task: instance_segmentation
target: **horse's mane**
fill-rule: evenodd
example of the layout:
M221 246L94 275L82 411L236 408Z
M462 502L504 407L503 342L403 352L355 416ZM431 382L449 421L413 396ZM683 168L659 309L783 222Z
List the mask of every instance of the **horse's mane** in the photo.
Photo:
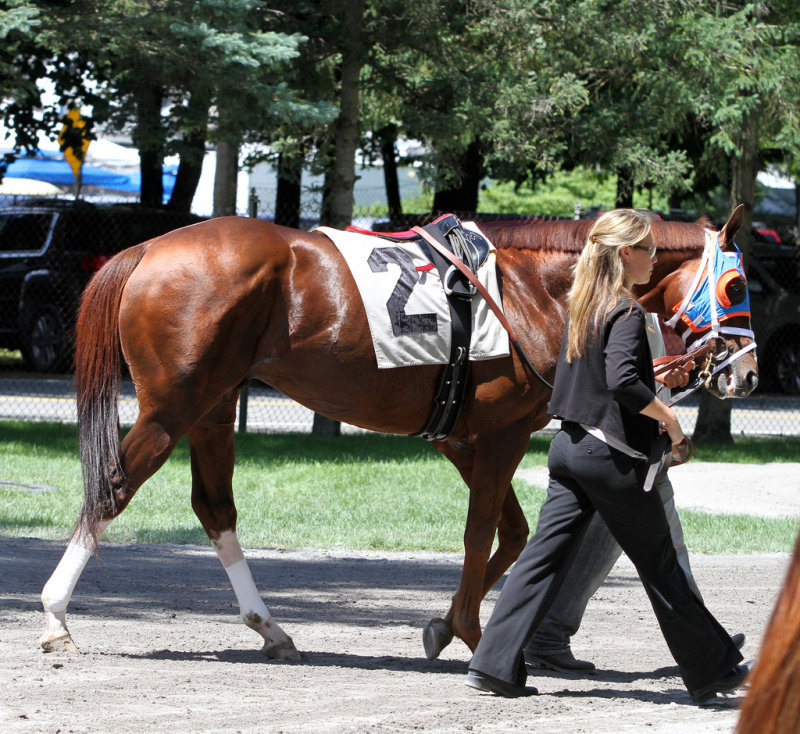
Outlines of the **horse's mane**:
M579 253L583 248L594 220L590 219L580 220L558 220L523 222L486 222L479 225L496 247L567 252ZM703 230L712 226L709 220L703 218L695 222L684 222L653 220L653 233L654 241L659 249L670 250L690 250L701 249L704 244Z

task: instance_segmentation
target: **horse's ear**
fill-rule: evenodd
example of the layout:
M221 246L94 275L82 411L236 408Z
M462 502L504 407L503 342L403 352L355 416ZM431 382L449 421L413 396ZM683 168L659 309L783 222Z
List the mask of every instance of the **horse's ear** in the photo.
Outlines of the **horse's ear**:
M743 219L744 208L744 204L739 204L734 210L720 232L720 239L726 246L733 242L737 233L741 227Z

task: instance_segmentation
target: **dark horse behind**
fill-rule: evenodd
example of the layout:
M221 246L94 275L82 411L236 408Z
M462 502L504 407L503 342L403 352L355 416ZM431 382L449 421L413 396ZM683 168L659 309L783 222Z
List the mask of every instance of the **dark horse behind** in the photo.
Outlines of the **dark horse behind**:
M442 367L425 366L378 369L361 297L339 251L327 237L244 218L220 218L181 229L121 252L99 271L84 294L77 327L76 380L85 498L76 530L59 565L41 593L48 627L40 643L47 650L75 649L66 625L66 608L82 570L109 522L124 510L139 487L160 468L183 435L189 435L192 474L192 506L230 578L244 622L263 636L266 656L292 660L299 656L293 642L271 617L256 588L236 536L237 515L233 497L234 423L239 387L248 377L262 380L320 414L377 432L413 435L426 425ZM517 558L530 530L510 482L534 432L547 425L549 392L513 354L472 364L464 405L451 436L433 445L455 465L470 490L461 581L446 615L427 624L423 636L427 656L436 657L455 635L474 650L480 638L479 608L482 598ZM510 227L481 226L495 246L505 314L537 372L552 381L561 337L572 270L592 221L557 221ZM706 234L704 223L653 222L653 237L659 250L651 282L638 293L646 309L668 318L687 291L701 261ZM750 350L705 385L720 397L747 396L758 382L755 355ZM140 415L120 445L117 404L122 360L127 364L137 392ZM719 247L728 249L742 221L740 207L719 233ZM751 345L752 339L738 334L720 339L724 353L734 353ZM740 327L749 328L749 318L736 315Z

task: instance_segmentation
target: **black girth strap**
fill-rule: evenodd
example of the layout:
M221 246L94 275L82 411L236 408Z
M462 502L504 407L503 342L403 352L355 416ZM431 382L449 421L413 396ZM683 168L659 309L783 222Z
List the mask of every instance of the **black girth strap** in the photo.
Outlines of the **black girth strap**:
M452 263L468 281L472 283L494 313L507 333L523 365L545 388L552 390L553 386L537 371L526 355L510 324L501 310L488 292L480 282L475 274L467 269L464 264L455 257L447 250L442 250L441 254ZM429 237L428 233L415 226L413 230L425 239ZM442 247L436 241L432 240L428 243L435 249Z
M468 288L453 287L452 290L447 289L452 329L452 336L450 358L441 375L438 389L434 398L432 412L423 430L411 435L418 436L430 441L442 440L448 437L452 431L459 416L466 388L470 365L469 356L472 328L472 316L471 301L474 291ZM438 221L426 226L424 230L446 249L451 250L445 235L451 230L461 226L459 220L455 216L446 218L447 222ZM450 263L436 250L420 239L419 243L439 272L443 285L447 283L448 271L452 269Z

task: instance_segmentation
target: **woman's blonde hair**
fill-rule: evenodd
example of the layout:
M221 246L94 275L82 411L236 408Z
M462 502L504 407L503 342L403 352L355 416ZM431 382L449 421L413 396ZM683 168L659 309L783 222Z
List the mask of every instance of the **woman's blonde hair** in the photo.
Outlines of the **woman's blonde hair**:
M625 271L619 248L640 244L651 231L651 215L646 211L630 209L615 209L600 216L590 231L587 242L574 268L574 280L568 295L568 304L570 320L566 358L568 362L581 355L586 345L590 329L594 330L601 319L613 309L624 296L633 296L625 284Z

